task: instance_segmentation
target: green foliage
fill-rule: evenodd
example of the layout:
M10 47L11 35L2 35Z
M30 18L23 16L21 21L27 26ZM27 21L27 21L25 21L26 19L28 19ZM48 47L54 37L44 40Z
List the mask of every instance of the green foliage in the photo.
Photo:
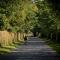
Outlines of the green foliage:
M1 15L0 20L0 31L1 29L6 30L11 29L13 31L19 31L24 32L24 30L26 30L30 29L31 24L29 23L32 22L33 17L32 19L31 17L33 16L30 16L29 15L33 13L34 16L33 8L32 10L33 5L31 1L27 0L29 1L25 0L0 0L0 4L1 2L0 7L0 17ZM28 18L30 20L27 20L28 15L30 17L31 19L31 20ZM29 7L28 5L29 3ZM29 22L27 21L31 21ZM26 3L27 3L27 4L26 5Z
M26 32L27 30L27 32L31 30L35 31L36 32L41 32L42 34L42 32L47 36L51 33L55 33L53 32L57 33L60 29L60 23L59 19L60 19L58 15L57 17L56 9L55 11L53 7L52 9L53 5L53 2L52 5L47 3L49 2L46 0L35 0L32 4L32 1L28 0L0 0L0 30L9 30L10 28L11 31L18 32L16 31L22 32Z
M50 36L53 35L54 32L55 34L56 39L55 37L56 42L58 39L58 32L60 28L60 26L59 28L60 24L58 23L60 23L59 18L55 10L53 10L55 9L51 7L54 7L48 3L47 0L42 1L40 0L36 0L36 6L38 7L38 11L37 15L38 19L38 25L37 25L40 29L40 33L44 34L46 38L47 37L48 39L49 35L51 39L53 36ZM37 29L35 25L35 29L33 30ZM38 30L37 31L38 33ZM51 34L51 33L52 33L53 34Z

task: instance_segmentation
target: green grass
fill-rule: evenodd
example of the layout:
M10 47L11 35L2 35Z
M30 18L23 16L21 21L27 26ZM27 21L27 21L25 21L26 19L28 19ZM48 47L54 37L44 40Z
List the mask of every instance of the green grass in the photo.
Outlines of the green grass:
M46 40L46 42L51 48L52 46L53 51L54 49L59 55L60 53L60 43L55 42L50 40Z
M16 43L9 46L6 46L0 47L0 54L6 54L11 52L12 50L13 49L14 49L18 46L24 43L25 42L20 41L22 42L16 42Z
M0 47L0 54L4 54L12 52L11 51L11 50L16 48L16 46L3 46L5 47Z
M0 54L10 53L10 49L2 48L0 48Z

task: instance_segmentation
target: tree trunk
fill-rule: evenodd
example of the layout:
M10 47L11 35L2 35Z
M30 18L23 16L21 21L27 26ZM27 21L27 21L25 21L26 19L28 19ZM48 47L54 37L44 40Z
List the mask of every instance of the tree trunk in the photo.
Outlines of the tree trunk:
M17 32L17 42L18 40L18 30Z
M52 41L53 34L52 32L51 35L51 39Z
M58 39L58 26L56 24L56 42Z

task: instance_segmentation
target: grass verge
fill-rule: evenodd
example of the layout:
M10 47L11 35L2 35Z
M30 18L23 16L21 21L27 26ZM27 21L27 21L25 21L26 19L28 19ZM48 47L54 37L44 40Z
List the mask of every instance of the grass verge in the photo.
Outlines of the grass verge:
M51 47L52 47L53 51L54 49L59 55L60 53L60 43L55 42L50 40L45 40L47 44Z
M18 46L24 43L23 41L19 41L21 42L17 42L9 46L0 47L0 54L6 54L11 52L12 50L13 49L14 49Z

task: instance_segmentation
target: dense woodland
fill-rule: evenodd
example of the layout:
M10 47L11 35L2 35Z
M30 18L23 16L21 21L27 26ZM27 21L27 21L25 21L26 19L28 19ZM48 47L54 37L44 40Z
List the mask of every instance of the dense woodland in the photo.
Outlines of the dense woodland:
M1 47L3 45L1 44L8 45L10 44L10 41L11 43L12 44L16 42L16 41L20 41L18 38L19 35L21 39L24 39L25 35L30 32L31 32L35 35L33 36L37 36L41 38L41 37L53 40L54 41L59 42L60 40L60 35L59 37L60 33L60 1L56 0L0 0L0 43ZM7 44L6 44L5 40L3 44L2 40L3 42L3 37L1 40L1 32L3 32L4 31L8 31L6 32L12 33L12 36L14 33L14 37L18 37L14 39L12 39L13 40L12 42L11 39L10 38L8 41L9 43ZM3 35L4 37L4 32Z

